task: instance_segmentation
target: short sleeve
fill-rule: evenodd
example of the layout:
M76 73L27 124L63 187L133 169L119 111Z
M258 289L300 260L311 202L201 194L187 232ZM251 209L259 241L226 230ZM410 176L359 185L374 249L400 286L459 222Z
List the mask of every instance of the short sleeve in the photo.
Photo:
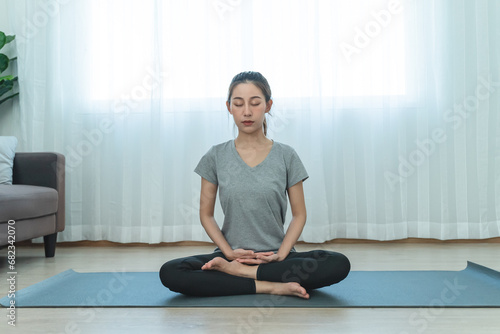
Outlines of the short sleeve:
M212 183L218 186L217 170L215 150L213 146L201 159L198 164L194 171L203 178Z
M290 147L290 151L287 166L287 189L293 186L299 182L304 181L309 177L305 168L300 158L294 149Z

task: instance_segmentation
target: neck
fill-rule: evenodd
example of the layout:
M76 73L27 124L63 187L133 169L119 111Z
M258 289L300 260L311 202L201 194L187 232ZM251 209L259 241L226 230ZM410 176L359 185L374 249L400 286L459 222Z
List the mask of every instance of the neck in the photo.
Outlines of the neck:
M272 141L266 137L263 132L260 132L252 134L248 134L240 132L239 132L238 136L235 140L235 142L236 146L241 147L252 147L264 145L268 144Z

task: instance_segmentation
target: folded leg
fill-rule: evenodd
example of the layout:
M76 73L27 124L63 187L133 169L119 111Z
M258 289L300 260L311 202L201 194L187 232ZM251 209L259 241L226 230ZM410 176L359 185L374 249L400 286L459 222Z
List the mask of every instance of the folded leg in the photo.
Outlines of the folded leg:
M231 275L218 271L206 271L200 269L204 264L216 257L221 257L225 259L224 255L220 252L216 252L210 254L198 255L172 260L164 264L161 268L159 273L161 282L168 288L173 291L188 295L199 296L219 296L230 295L253 294L256 292L255 283L254 279L240 277Z
M307 289L315 289L331 285L342 281L348 274L350 270L350 263L346 256L335 252L320 250L306 252L293 252L283 261L264 264L259 265L257 273L257 280L263 281L280 282L296 282Z

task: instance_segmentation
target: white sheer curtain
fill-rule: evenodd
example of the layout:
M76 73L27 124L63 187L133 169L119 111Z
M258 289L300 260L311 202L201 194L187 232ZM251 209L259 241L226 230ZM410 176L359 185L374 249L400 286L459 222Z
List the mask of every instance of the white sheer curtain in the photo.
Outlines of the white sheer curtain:
M21 110L11 116L20 142L19 151L59 151L67 156L67 224L60 241L95 240L154 243L187 240L208 240L198 220L199 177L192 171L209 146L234 138L234 129L224 107L226 91L232 76L243 70L258 70L267 77L273 90L274 106L269 137L295 147L311 176L305 184L308 221L301 240L317 243L337 238L389 240L411 237L449 239L500 237L500 2L494 0L378 1L154 1L22 0L8 3L17 39ZM215 215L221 223L223 215L218 207Z

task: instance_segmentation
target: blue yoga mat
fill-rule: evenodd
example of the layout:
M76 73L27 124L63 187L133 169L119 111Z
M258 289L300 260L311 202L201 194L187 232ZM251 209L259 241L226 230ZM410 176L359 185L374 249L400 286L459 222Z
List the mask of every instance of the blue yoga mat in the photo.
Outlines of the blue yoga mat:
M184 296L170 291L161 284L157 272L122 272L79 273L72 270L68 270L17 292L15 299L1 298L0 304L5 307L9 306L11 300L15 300L16 307L256 307L265 308L282 307L319 308L344 307L500 307L500 272L468 261L467 267L460 271L354 271L343 281L335 285L312 291L309 300L304 300L297 297L265 295L250 295L215 297L194 297Z

